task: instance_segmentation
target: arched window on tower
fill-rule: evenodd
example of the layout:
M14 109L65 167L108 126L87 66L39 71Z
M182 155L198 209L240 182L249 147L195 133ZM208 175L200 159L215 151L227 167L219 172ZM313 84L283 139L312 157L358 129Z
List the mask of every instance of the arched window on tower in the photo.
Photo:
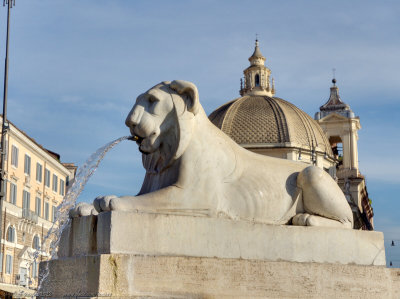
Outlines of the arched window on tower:
M255 86L260 86L260 79L259 74L256 74L255 77Z
M339 162L337 166L339 167L339 166L343 164L343 144L341 138L338 136L331 136L329 139L330 144L331 144L333 154L336 160Z

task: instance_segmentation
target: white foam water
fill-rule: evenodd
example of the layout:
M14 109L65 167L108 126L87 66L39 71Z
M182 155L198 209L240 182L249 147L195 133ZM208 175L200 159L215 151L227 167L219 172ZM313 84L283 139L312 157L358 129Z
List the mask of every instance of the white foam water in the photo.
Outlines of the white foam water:
M72 185L68 190L61 204L56 208L55 220L52 226L42 241L40 250L35 250L32 264L37 261L43 247L43 245L48 239L52 240L50 244L50 260L57 258L57 250L63 230L70 224L69 211L71 209L76 205L76 201L78 197L83 190L88 180L94 173L107 152L119 143L132 137L133 136L124 136L112 141L100 148L88 158L86 162L80 167L78 169ZM41 288L49 273L48 263L45 263L46 267L39 275L39 281L36 296L40 296Z

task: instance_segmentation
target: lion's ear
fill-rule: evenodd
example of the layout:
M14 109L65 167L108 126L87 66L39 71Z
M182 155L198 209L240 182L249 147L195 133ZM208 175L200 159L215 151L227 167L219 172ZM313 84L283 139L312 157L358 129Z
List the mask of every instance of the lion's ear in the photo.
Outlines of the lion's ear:
M179 94L182 95L182 94L186 94L190 97L190 102L186 103L187 109L189 111L196 115L198 111L199 107L199 97L197 87L192 83L187 81L179 80L175 80L170 84L170 88L174 90Z

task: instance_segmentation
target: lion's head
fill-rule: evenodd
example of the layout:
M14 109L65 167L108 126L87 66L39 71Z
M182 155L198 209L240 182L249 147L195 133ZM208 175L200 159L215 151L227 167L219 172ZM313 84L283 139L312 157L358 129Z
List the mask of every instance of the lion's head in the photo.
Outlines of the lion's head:
M185 81L178 80L171 82L163 82L154 86L146 92L138 96L135 104L128 115L125 123L130 129L131 134L138 137L138 141L139 149L142 153L143 164L147 172L154 173L159 173L168 167L175 160L181 156L190 140L192 124L193 120L200 108L197 88L193 83Z

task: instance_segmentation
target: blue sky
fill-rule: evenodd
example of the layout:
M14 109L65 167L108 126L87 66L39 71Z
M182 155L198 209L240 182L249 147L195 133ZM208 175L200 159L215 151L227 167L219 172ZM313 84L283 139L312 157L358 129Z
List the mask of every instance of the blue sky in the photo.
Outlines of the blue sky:
M90 154L105 143L129 133L123 122L137 95L163 80L185 79L194 82L199 88L201 102L208 113L227 101L238 97L239 81L253 51L255 34L259 33L260 47L274 78L278 96L290 101L311 115L328 99L332 76L332 68L336 68L336 75L341 97L361 119L362 128L359 132L359 156L361 172L365 175L370 196L373 201L376 229L384 232L387 240L397 239L399 246L386 248L395 265L400 266L400 186L398 149L400 145L400 86L399 82L400 58L400 1L152 1L94 0L78 1L56 0L16 0L16 7L12 9L11 30L8 115L11 121L46 147L61 154L62 161L82 164ZM140 156L134 143L123 142L110 152L82 194L80 200L90 201L99 194L134 194L139 190L143 176ZM5 54L6 7L0 10L0 57Z

